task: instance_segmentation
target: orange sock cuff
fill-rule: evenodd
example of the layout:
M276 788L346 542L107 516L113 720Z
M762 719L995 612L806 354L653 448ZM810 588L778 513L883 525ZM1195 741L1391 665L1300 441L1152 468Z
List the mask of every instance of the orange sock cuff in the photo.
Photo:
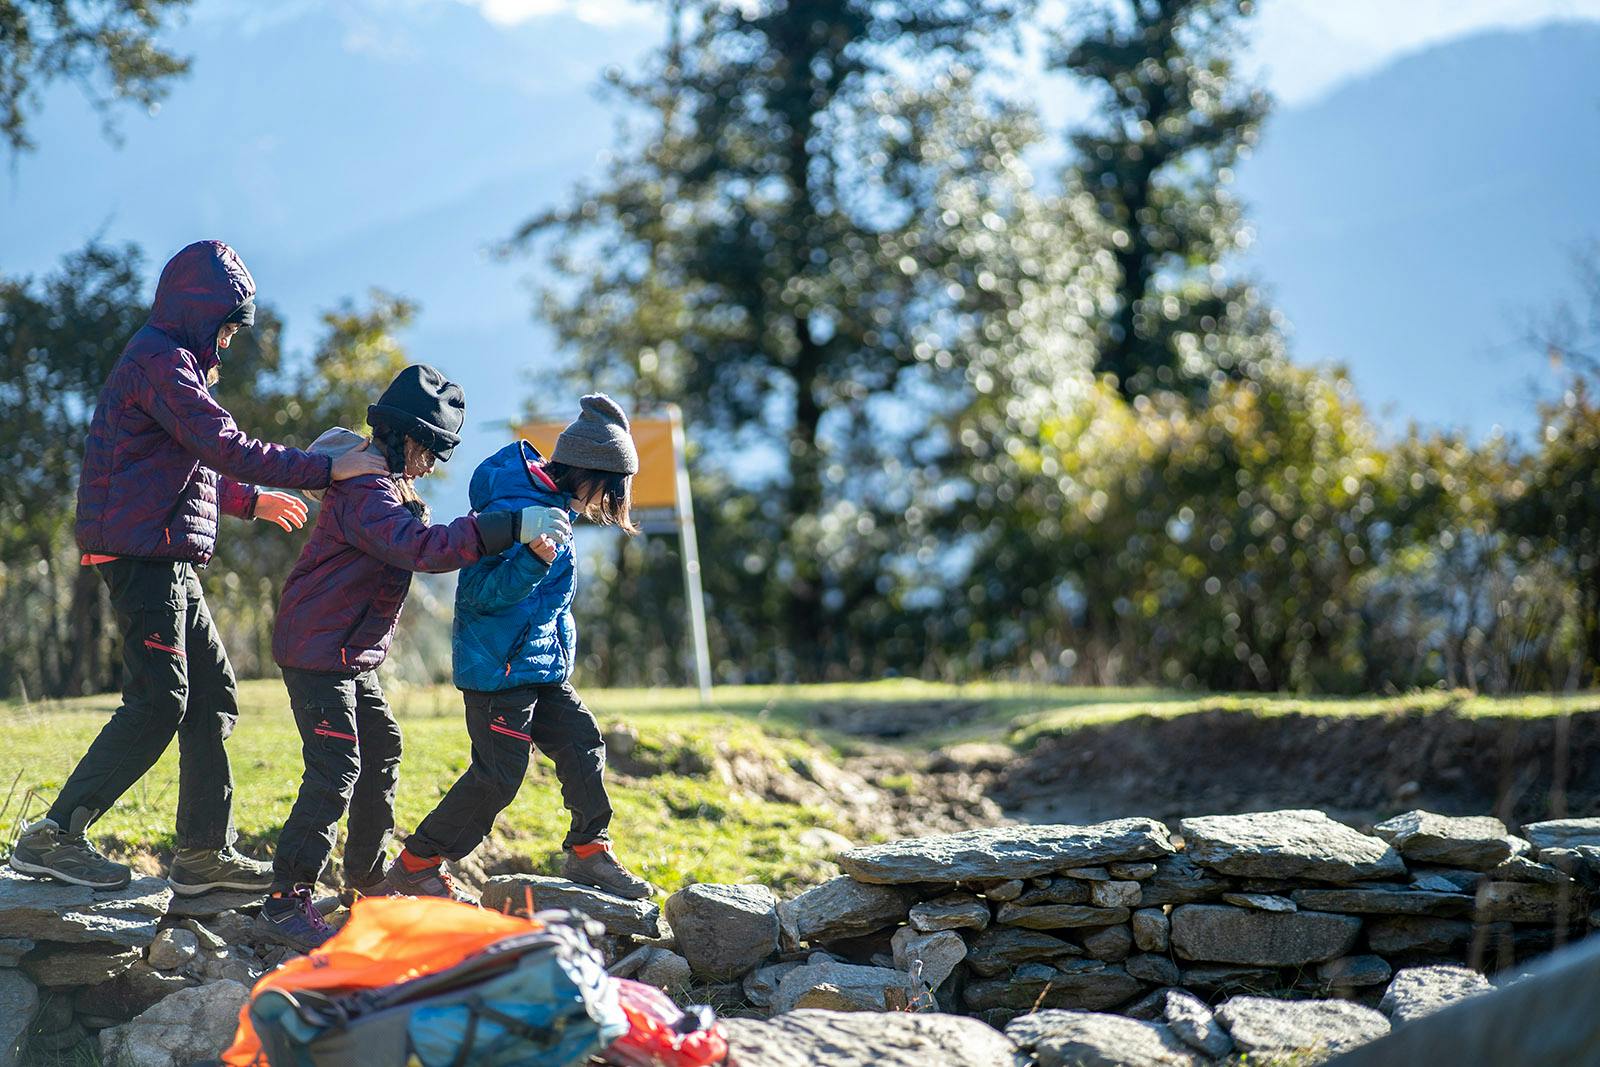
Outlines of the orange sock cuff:
M572 852L581 859L586 859L598 853L610 851L611 847L609 842L603 841L585 843L572 846Z
M399 856L399 860L404 868L411 873L416 873L431 867L437 867L440 863L440 858L436 857L432 858L418 857L407 849L403 849Z

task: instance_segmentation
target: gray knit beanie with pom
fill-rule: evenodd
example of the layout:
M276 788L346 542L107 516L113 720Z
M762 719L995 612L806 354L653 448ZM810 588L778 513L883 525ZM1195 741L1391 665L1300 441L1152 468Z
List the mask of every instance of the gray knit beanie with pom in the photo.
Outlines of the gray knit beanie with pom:
M558 437L551 457L554 461L573 467L632 475L637 473L639 466L637 450L629 431L629 421L622 408L606 394L596 393L581 397L581 412L578 418L566 427Z

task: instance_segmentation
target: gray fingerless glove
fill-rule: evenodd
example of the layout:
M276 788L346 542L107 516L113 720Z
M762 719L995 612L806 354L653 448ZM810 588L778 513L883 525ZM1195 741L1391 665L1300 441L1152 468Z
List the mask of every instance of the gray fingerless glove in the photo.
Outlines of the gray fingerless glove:
M543 506L530 506L521 510L516 540L528 545L542 536L547 536L559 544L569 544L572 538L572 527L567 513L559 508Z

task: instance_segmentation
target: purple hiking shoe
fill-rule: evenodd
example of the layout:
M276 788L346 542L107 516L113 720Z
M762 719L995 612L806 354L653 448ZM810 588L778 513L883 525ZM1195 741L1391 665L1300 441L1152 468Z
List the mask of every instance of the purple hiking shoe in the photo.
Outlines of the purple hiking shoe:
M259 918L276 940L301 953L308 953L318 948L333 936L335 931L325 920L317 906L309 886L296 886L290 894L270 896L262 906Z

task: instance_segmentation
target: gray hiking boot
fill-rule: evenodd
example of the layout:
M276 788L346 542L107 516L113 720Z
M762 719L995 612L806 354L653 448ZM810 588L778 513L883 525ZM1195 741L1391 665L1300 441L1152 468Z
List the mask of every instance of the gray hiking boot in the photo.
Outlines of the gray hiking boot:
M273 887L272 865L241 855L231 845L221 850L194 848L176 850L167 880L175 893L185 897L223 889L265 893Z
M131 881L131 868L107 859L89 842L83 831L95 814L80 808L75 813L68 829L64 829L47 816L25 827L10 859L11 868L31 876L52 878L67 883L98 889L121 889Z
M480 903L477 897L455 883L450 874L444 869L441 861L416 871L408 869L402 859L396 858L389 866L382 879L368 888L359 891L365 896L389 896L438 897L475 905Z
M618 897L631 900L647 899L655 894L656 890L649 882L631 873L615 857L608 846L583 858L569 848L561 875L568 880L591 886Z

